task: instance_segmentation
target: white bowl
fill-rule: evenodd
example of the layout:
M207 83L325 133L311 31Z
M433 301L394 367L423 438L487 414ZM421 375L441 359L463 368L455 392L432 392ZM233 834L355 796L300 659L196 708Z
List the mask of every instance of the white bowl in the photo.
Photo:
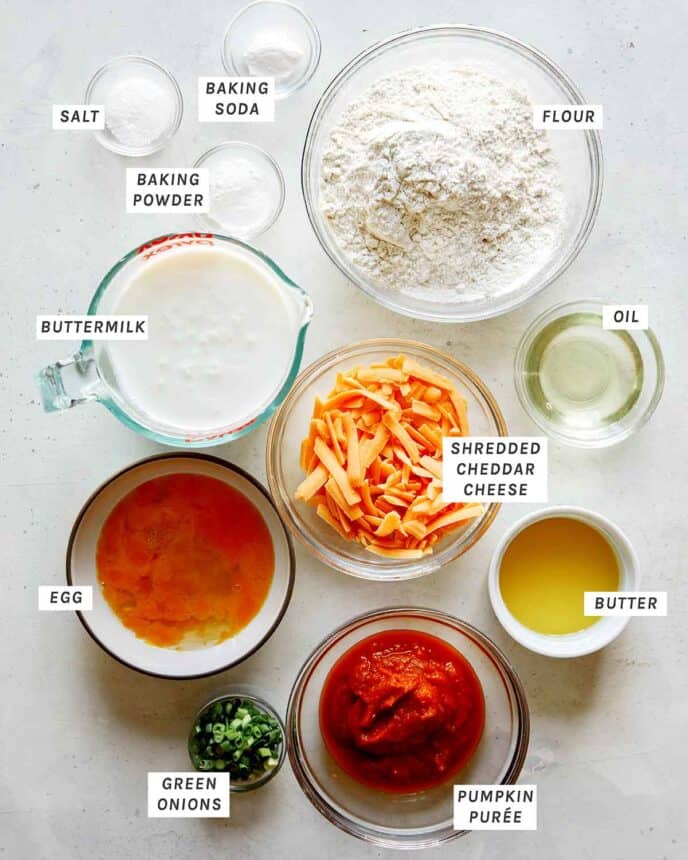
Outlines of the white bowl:
M77 613L88 633L105 651L125 665L147 674L168 678L187 679L210 675L235 666L264 644L279 624L287 608L293 588L295 563L291 541L266 490L253 478L234 465L213 456L194 454L164 454L140 461L113 476L88 499L75 521L68 544L66 561L68 585L93 586L93 610ZM275 555L275 568L272 583L263 606L250 623L235 635L218 644L196 649L180 650L155 646L139 638L122 624L104 597L97 577L96 560L97 541L105 521L118 502L140 484L158 477L176 473L191 473L218 479L242 493L257 509L269 528Z
M592 526L606 538L615 553L619 568L619 592L638 590L640 580L639 563L630 541L619 528L603 516L587 509L570 506L553 506L535 512L520 519L503 535L492 557L488 578L489 595L495 613L503 628L518 642L529 650L542 655L560 658L580 657L595 652L610 643L622 632L629 620L629 616L603 617L586 629L574 633L561 635L537 633L521 623L511 614L502 597L499 581L501 564L505 551L516 535L529 525L548 518L559 517L572 518Z

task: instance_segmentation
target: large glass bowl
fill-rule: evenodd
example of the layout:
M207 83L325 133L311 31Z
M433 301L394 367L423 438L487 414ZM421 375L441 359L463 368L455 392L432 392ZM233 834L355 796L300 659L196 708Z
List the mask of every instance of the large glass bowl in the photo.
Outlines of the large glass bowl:
M349 280L383 306L407 316L441 322L471 321L495 316L512 310L548 286L568 267L584 245L596 218L602 191L602 152L599 134L591 130L549 131L549 139L560 165L566 208L565 222L560 241L549 258L517 288L496 297L461 302L431 301L377 284L351 262L340 247L321 212L320 203L320 171L322 155L330 134L347 105L376 80L410 66L440 61L448 61L499 73L523 85L527 90L533 104L584 104L585 100L575 85L557 65L539 51L509 36L483 28L463 26L432 26L395 35L365 50L344 67L325 90L314 111L307 134L302 157L302 187L308 215L317 237L327 254Z
M430 609L401 607L381 609L356 617L337 629L317 646L298 674L288 703L286 727L289 758L299 785L313 805L332 823L352 835L380 846L406 849L431 847L465 834L452 828L452 784L515 784L525 761L529 737L529 714L524 692L517 675L502 653L489 638L470 625L449 615ZM360 784L343 772L329 754L322 739L319 723L319 702L325 679L339 657L364 638L383 631L395 629L413 629L438 637L455 648L470 662L481 683L485 699L485 725L482 738L473 756L463 771L444 784L424 791L402 794L386 793Z
M418 342L400 339L374 339L345 346L323 356L302 372L273 418L269 431L267 445L267 475L271 494L281 518L294 535L319 559L334 568L357 577L376 580L404 580L426 575L459 557L479 540L494 520L500 507L498 503L485 504L484 513L438 542L433 553L416 560L403 561L374 555L355 541L347 541L319 517L311 506L294 498L294 492L305 477L300 465L300 445L307 434L316 396L326 397L334 386L337 374L358 365L368 365L401 353L414 359L420 364L450 378L466 399L471 436L506 436L507 428L499 407L485 384L469 368L445 353Z

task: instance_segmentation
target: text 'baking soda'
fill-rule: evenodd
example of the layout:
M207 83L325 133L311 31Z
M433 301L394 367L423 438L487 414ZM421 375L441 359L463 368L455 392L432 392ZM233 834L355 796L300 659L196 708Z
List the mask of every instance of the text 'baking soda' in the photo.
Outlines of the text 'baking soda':
M198 77L198 122L272 122L275 118L275 84L274 77Z

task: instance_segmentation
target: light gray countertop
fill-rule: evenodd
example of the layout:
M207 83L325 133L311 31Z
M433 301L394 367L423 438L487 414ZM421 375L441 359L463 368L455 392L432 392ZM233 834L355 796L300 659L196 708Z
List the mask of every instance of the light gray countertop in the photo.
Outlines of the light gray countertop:
M539 830L535 833L477 833L434 852L433 856L517 860L677 860L687 854L686 795L688 696L685 552L685 371L680 368L685 278L685 136L687 8L684 2L541 0L492 4L443 0L312 0L307 5L322 34L323 59L311 84L278 106L275 125L199 125L195 116L196 76L222 73L218 55L222 33L238 1L128 0L111 3L18 1L2 3L1 90L3 259L2 458L0 504L2 539L0 856L13 860L114 860L118 858L237 858L259 860L380 857L384 853L336 830L310 806L287 766L267 789L233 799L230 820L149 820L146 816L146 772L186 769L185 736L196 707L207 693L227 681L255 681L282 712L297 669L316 642L345 619L372 607L404 603L441 607L478 625L508 653L525 685L532 715L531 744L522 780L539 784ZM647 303L668 364L668 388L653 421L625 444L595 453L551 445L550 502L584 505L610 517L631 537L641 561L644 587L670 593L666 619L634 619L620 638L602 652L580 660L559 662L530 654L510 640L491 613L486 586L488 560L503 529L533 506L506 506L485 538L463 558L427 579L403 584L373 584L334 573L297 548L297 582L287 615L269 643L237 669L215 678L185 683L151 679L120 666L97 647L70 613L37 613L37 585L64 582L64 548L74 518L88 494L113 472L161 448L126 430L98 405L55 415L42 414L32 376L39 367L69 353L70 345L34 341L36 313L83 312L104 271L125 252L151 236L190 225L185 217L124 214L124 160L106 151L86 134L50 132L50 103L80 102L90 75L106 59L131 51L151 55L174 70L187 101L182 126L168 150L142 162L149 165L188 166L208 147L232 135L257 142L277 157L287 180L286 206L276 226L256 243L311 293L317 311L306 344L306 364L336 344L382 335L413 337L444 348L474 368L492 389L514 435L536 432L517 403L511 380L513 351L525 324L553 302L596 294L612 300ZM467 326L431 325L396 316L375 305L345 281L322 252L307 221L300 190L299 161L307 122L321 90L346 60L379 38L411 26L449 21L490 26L534 44L563 66L590 100L605 106L606 185L599 220L583 252L564 276L539 297L507 316ZM265 427L218 452L264 480Z

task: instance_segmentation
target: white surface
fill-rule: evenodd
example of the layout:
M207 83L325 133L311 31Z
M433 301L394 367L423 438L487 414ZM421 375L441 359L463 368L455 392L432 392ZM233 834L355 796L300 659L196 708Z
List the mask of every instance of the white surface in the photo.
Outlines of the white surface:
M226 682L253 681L282 712L293 677L312 646L335 625L362 610L387 604L415 603L444 608L476 624L504 647L524 681L532 712L533 737L522 781L538 783L540 803L538 833L476 833L428 856L520 860L674 860L686 856L687 607L683 513L685 400L678 350L684 335L685 228L678 207L685 184L681 106L686 98L686 6L681 0L649 4L637 0L592 4L584 0L490 4L444 0L314 0L307 5L322 32L323 62L308 86L278 105L275 125L199 125L195 118L196 75L222 73L219 52L223 31L238 2L123 0L115 4L35 1L2 6L0 69L2 112L4 267L3 403L1 520L3 553L0 833L0 856L17 860L113 860L117 858L239 858L250 860L374 858L385 854L335 830L309 806L286 765L278 778L256 794L233 798L229 821L147 820L146 772L187 768L185 737L195 709L206 694ZM304 356L308 362L337 343L378 335L413 336L447 349L476 369L494 390L514 434L536 432L518 405L511 381L512 352L526 323L553 302L596 293L613 302L647 302L667 359L670 383L654 419L637 436L616 448L590 452L551 445L550 502L590 507L612 518L634 540L646 589L669 591L669 617L635 619L607 650L577 661L556 661L530 654L509 640L491 613L486 585L488 560L502 530L532 506L506 507L481 543L462 559L427 580L391 585L358 581L332 572L298 551L297 583L290 609L272 640L241 667L217 678L187 683L149 679L120 666L100 651L69 613L37 613L37 585L64 582L64 547L73 520L87 495L111 473L159 448L130 432L98 405L52 416L42 414L31 375L44 364L68 353L67 345L34 342L36 313L82 312L108 266L142 240L172 229L190 227L188 218L124 214L124 162L86 135L50 131L50 104L81 101L90 75L105 59L128 52L148 53L173 69L187 100L182 125L170 148L144 161L151 166L188 166L211 145L232 136L253 140L276 156L287 176L287 201L277 225L256 242L311 292L316 308ZM546 294L506 317L461 327L415 323L380 309L343 280L321 251L306 221L299 185L299 157L308 118L322 87L346 60L373 41L410 25L451 21L492 26L535 44L564 66L592 103L604 103L607 182L600 217L589 243L573 266ZM265 427L242 440L215 450L264 479Z

